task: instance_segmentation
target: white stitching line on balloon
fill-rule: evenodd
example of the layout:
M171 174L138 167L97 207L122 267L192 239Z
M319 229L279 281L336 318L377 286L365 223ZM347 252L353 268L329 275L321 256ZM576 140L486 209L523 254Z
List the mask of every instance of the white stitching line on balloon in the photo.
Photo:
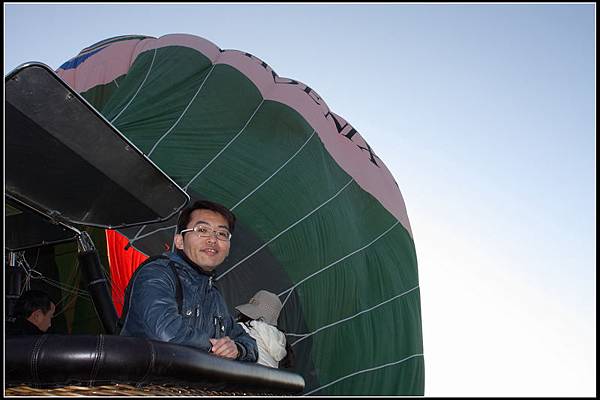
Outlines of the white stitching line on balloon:
M175 122L156 142L146 156L150 157L153 152L156 148L168 134L172 132L172 130L176 127L188 110L204 86L209 77L213 71L216 65L213 65L194 95L185 108L179 117Z
M259 185L247 195L243 198L235 205L231 208L231 212L244 201L259 189L271 179L285 167L291 160L297 156L308 143L317 131L313 131L311 135L307 138L303 145L288 159L270 176ZM135 235L133 239L129 240L131 244L136 241L152 235L155 233L172 228L176 228L176 225L160 228L149 232L143 235L139 235L142 231L148 225L144 225Z
M354 318L358 316L371 311L382 306L415 290L419 288L419 285L418 285L410 289L393 297L367 309L361 311L355 314L323 326L310 333L302 334L290 333L286 333L286 336L300 337L300 338L290 345L295 346L296 344L313 335L321 331L329 328Z
M312 134L308 138L300 148L283 164L270 176L265 180L258 186L243 198L230 209L232 211L249 197L264 185L285 167L292 159L296 157L308 143L313 136L317 132L313 130Z
M380 365L375 367L368 368L363 370L357 371L339 378L325 385L319 387L308 392L303 395L307 396L313 393L321 390L338 382L356 375L363 373L372 371L399 364L416 357L423 356L425 355L422 353L418 353L409 356L397 361Z
M350 179L339 191L323 203L303 217L288 227L268 241L254 251L231 267L216 278L216 280L219 280L238 266L250 258L261 250L275 240L280 236L298 224L335 198L355 180Z
M264 102L264 98L259 104L243 127L211 160L193 177L183 189L187 192L189 186L199 175L203 173L205 169L217 159L241 134L249 124L252 120ZM161 228L150 232L144 235L139 235L146 226L146 224L140 228L136 234L133 239L130 240L130 243L134 243L136 241L140 239L151 235L162 230L168 229L174 227Z
M314 276L321 273L347 258L369 247L378 240L389 232L400 223L397 220L394 224L369 243L362 247L349 253L336 261L316 271L298 282L291 287L282 292L277 296L281 296L287 292L289 292L282 304L284 307L292 293L295 288Z
M241 135L252 120L258 111L264 103L264 99L262 99L260 103L242 129L222 148L203 168L187 183L183 189L187 192L188 188L192 182L208 168L227 148Z
M144 85L152 69L155 59L157 51L157 49L154 49L153 57L149 68L144 79L138 88L136 92L124 108L120 111L118 115L113 118L110 122L114 125L115 122L120 116L129 106L137 96L140 91Z

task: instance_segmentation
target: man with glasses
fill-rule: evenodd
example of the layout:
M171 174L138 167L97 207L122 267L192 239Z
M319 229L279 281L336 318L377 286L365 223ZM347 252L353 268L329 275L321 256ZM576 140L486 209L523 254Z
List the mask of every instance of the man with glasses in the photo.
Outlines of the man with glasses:
M183 210L179 218L177 230L174 240L176 251L164 253L160 256L150 258L136 270L127 287L122 317L119 321L120 335L141 337L197 347L221 357L245 361L256 362L258 354L256 342L232 318L220 292L213 284L214 269L224 261L230 251L230 241L235 225L235 215L222 205L207 201L197 201L190 207Z

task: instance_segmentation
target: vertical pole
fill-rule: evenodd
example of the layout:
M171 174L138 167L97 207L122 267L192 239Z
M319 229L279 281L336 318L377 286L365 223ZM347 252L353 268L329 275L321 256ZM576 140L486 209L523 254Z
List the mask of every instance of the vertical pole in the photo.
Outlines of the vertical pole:
M118 318L106 279L102 273L100 259L97 251L88 233L83 231L77 236L79 265L82 270L85 281L88 291L92 298L95 309L106 333L111 334L116 334L116 325Z
M23 286L23 270L17 266L16 259L16 253L11 251L8 253L8 263L6 276L7 280L6 285L6 306L5 313L7 320L12 321L16 316L14 315L15 309L15 305L20 296Z

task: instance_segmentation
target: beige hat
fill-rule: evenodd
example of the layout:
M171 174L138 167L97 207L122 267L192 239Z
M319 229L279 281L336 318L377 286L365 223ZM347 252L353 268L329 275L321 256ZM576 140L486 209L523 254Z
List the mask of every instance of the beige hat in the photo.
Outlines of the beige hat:
M241 312L241 313L253 319L260 319L268 324L276 326L278 318L283 306L278 296L265 290L260 290L253 296L247 304L240 305L235 308Z

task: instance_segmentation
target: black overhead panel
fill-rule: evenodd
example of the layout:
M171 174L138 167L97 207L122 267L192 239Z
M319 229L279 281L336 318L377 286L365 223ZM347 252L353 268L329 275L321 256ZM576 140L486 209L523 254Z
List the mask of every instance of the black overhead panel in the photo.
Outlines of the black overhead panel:
M7 195L41 212L53 220L71 224L109 228L120 228L163 221L171 217L187 204L189 197L184 191L91 106L65 83L45 64L29 63L18 68L5 77L5 191Z
M19 251L44 245L60 243L75 240L77 232L57 223L53 223L42 215L31 209L27 206L5 195L5 248L11 251Z

